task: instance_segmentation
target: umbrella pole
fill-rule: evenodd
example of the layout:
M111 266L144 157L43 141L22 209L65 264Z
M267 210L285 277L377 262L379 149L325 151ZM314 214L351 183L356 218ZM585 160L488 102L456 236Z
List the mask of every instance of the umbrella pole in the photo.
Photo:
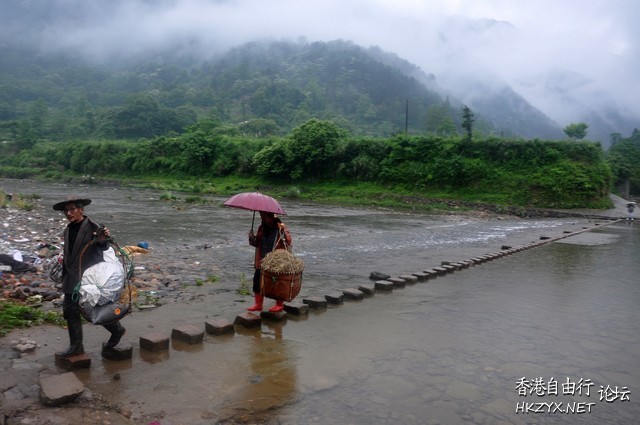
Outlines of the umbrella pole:
M253 211L252 225L251 230L252 231L253 231L255 218L255 211Z

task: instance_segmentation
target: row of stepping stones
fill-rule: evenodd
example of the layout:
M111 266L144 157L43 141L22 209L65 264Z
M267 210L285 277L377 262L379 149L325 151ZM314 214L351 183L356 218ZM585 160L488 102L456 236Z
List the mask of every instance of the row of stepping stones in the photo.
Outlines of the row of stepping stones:
M456 262L443 261L440 266L418 272L393 277L375 272L369 276L375 283L361 285L356 288L348 288L339 293L331 293L321 297L302 298L302 302L293 302L284 304L284 311L276 312L263 311L259 315L249 312L238 315L232 323L223 318L216 318L205 322L205 329L192 324L178 326L171 331L171 339L189 345L202 343L205 333L216 336L234 334L238 325L247 328L258 328L262 326L262 319L276 321L286 320L287 314L298 316L308 315L310 309L325 309L330 305L342 304L346 300L361 300L378 292L390 292L397 288L403 288L407 285L426 281L493 260L591 230L589 227L584 227L580 231L565 231L562 236L554 238L543 236L537 241L514 247L503 245L499 251ZM84 386L72 372L45 377L40 382L42 402L48 405L57 405L73 400L84 391ZM140 336L140 353L161 353L169 350L169 337L158 332ZM131 344L123 340L116 347L110 348L103 344L102 349L102 357L111 360L126 360L131 358L133 349ZM68 370L87 368L91 366L91 358L85 353L79 355L55 360L57 364ZM618 219L608 224L622 221Z
M165 334L156 332L140 336L139 342L141 351L156 352L168 350L170 339L189 344L202 343L205 333L216 336L235 333L235 325L247 328L260 328L263 320L278 321L286 320L288 314L299 316L306 316L310 309L325 309L330 305L340 305L346 300L361 300L378 292L389 292L407 285L426 281L499 258L539 246L593 229L586 226L577 231L564 231L562 236L554 238L542 236L536 241L514 247L503 245L499 251L460 261L442 261L440 266L418 272L393 277L375 272L371 274L372 284L363 284L357 287L344 289L340 292L330 293L323 296L315 296L304 298L300 301L285 303L283 311L277 312L264 311L259 314L248 312L238 315L233 323L223 318L217 318L205 322L205 328L192 324L184 324L173 329L170 338ZM123 340L117 347L109 348L103 344L102 356L110 360L123 360L130 359L132 355L132 346ZM57 360L60 365L67 369L85 368L90 366L91 358L84 354ZM609 223L621 221L617 219Z
M500 251L456 262L443 261L440 266L430 269L394 277L377 273L372 273L371 278L384 276L384 278L375 280L373 284L366 284L321 296L314 296L284 304L284 310L280 312L263 311L259 315L251 312L242 313L236 317L233 323L222 317L205 322L205 330L195 325L184 325L173 329L171 338L189 344L202 343L205 332L212 335L222 335L234 333L237 325L247 328L261 328L262 320L281 321L286 319L288 313L297 316L307 315L310 309L318 310L325 309L330 305L336 305L343 304L345 300L360 300L373 295L378 291L383 292L390 292L397 288L403 288L408 284L422 282L476 265L539 246L592 229L584 226L580 231L567 231L560 237L552 238L542 235L539 240L531 243L513 247L503 245ZM150 351L167 350L170 340L161 334L151 334L140 337L140 348Z
M536 241L514 247L503 245L499 251L460 261L442 261L440 266L418 272L393 277L375 272L370 276L374 283L361 285L356 288L346 288L342 292L330 293L322 296L315 296L284 304L284 310L279 312L262 311L259 315L251 312L242 313L236 317L233 323L223 318L216 318L205 322L205 328L192 324L185 324L172 329L170 338L163 333L155 332L140 336L139 342L141 352L156 353L169 350L170 339L191 345L201 343L205 333L215 336L228 335L236 332L236 326L247 328L260 328L263 320L278 321L286 320L288 314L299 316L308 315L310 309L326 309L330 305L340 305L346 300L361 300L378 292L390 292L398 288L403 288L408 284L423 282L496 259L552 242L593 229L586 226L577 231L564 231L562 236L554 238L542 236ZM49 377L46 382L41 383L42 398L45 404L54 405L74 398L84 389L71 376L65 374L58 377ZM126 360L132 357L132 344L122 341L117 347L109 348L103 344L102 357L111 360ZM68 370L90 367L91 358L86 353L56 360L59 365ZM69 388L69 393L63 392L59 394L61 388ZM607 224L622 221L619 219ZM66 385L60 385L61 381L66 382Z

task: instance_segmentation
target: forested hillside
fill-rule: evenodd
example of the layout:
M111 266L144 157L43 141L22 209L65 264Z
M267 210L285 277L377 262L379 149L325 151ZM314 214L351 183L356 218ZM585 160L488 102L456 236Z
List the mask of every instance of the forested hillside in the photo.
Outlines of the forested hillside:
M375 48L364 49L342 40L328 43L250 43L209 59L180 56L179 51L97 66L69 53L36 51L26 47L0 46L0 138L28 147L39 141L62 141L100 139L136 139L179 133L200 119L212 119L225 124L224 132L255 136L284 135L311 118L330 119L355 135L386 137L399 133L452 135L461 131L461 104L441 91L437 93L437 82L421 70L398 57ZM488 99L487 116L481 110L475 111L475 132L488 135L543 137L558 131L549 120L530 106L514 108L512 99Z

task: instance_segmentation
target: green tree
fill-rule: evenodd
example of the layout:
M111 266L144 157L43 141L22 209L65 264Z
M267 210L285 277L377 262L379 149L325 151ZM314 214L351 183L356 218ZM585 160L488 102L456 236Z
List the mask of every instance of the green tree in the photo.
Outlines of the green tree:
M216 154L215 147L215 143L204 133L199 131L189 133L182 138L181 145L183 149L181 155L180 166L181 170L187 174L193 175L206 174L208 171Z
M253 137L263 137L270 136L276 134L279 128L274 120L261 118L256 118L244 122L239 125L239 128L242 133L249 135Z
M614 177L614 181L618 188L624 187L629 190L629 194L623 192L623 196L640 194L640 133L636 128L630 138L618 138L615 143L611 145L608 152L607 159Z
M338 143L345 136L345 132L334 123L330 121L323 121L316 119L312 119L294 130L287 144L287 161L291 168L291 178L296 179L307 177L312 178L319 177L325 175L331 175L332 166L334 165L332 160L336 154Z
M149 96L139 95L137 96L131 96L123 106L117 109L112 118L112 123L115 130L115 136L119 138L128 138L151 137L162 134L157 127L160 114L160 105L155 99Z
M37 100L39 101L34 102L29 105L28 120L30 126L30 130L34 137L41 138L45 134L46 130L46 124L48 108L46 102L42 99Z
M465 105L462 110L462 119L463 117L462 126L466 133L466 140L470 141L472 140L473 124L475 120L474 115L472 111L469 107Z
M578 140L586 137L588 125L582 121L578 123L572 123L566 126L563 131L569 138Z
M297 108L305 99L305 95L298 89L285 80L276 80L278 81L264 83L259 86L252 95L249 101L252 111L255 115L263 118L267 118L286 115Z
M439 135L446 136L451 135L456 133L456 129L455 124L451 116L451 109L448 103L440 105L430 105L427 109L425 123L427 132Z
M15 143L19 150L32 148L36 143L38 139L36 132L27 120L21 120L18 124L16 135Z
M255 169L258 175L270 178L286 178L290 175L290 170L287 158L287 154L284 143L275 143L275 144L267 146L262 149L255 154L252 161L255 165Z
M621 141L622 139L622 135L619 133L611 133L610 136L610 145L612 146Z
M437 129L437 134L443 136L449 136L457 134L457 130L456 129L455 124L451 118L450 117L446 117L441 123Z

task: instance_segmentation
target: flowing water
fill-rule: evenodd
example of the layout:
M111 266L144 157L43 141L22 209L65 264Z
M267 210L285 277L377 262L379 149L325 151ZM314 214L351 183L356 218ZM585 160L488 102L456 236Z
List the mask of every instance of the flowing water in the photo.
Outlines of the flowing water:
M4 181L5 191L40 194L51 205L69 192L89 195L95 200L86 213L107 224L122 245L148 240L155 256L176 262L209 264L221 280L212 287L191 287L194 297L187 303L170 303L151 311L137 312L123 319L135 351L132 360L121 362L102 360L98 353L105 331L85 325L85 344L93 359L92 369L76 372L87 386L129 409L135 419L163 411L167 424L208 424L247 413L263 412L285 424L529 424L600 423L635 424L640 414L636 394L640 384L640 299L639 276L640 231L637 224L613 224L422 283L334 307L282 322L263 322L261 330L238 329L234 336L205 337L204 343L188 346L173 342L168 352L153 354L138 350L137 337L149 331L168 332L178 323L201 323L216 316L232 320L250 301L236 294L239 276L251 273L252 250L245 241L251 222L251 212L221 207L222 197L205 206L161 201L157 191L92 186L79 188L33 182ZM394 275L429 269L444 260L460 260L495 251L525 235L580 230L585 220L474 219L391 212L384 210L332 207L283 201L296 252L306 263L302 295L317 295L366 283L372 270ZM65 331L49 328L43 336L49 344L36 354L45 365L55 367L51 353L65 343Z

